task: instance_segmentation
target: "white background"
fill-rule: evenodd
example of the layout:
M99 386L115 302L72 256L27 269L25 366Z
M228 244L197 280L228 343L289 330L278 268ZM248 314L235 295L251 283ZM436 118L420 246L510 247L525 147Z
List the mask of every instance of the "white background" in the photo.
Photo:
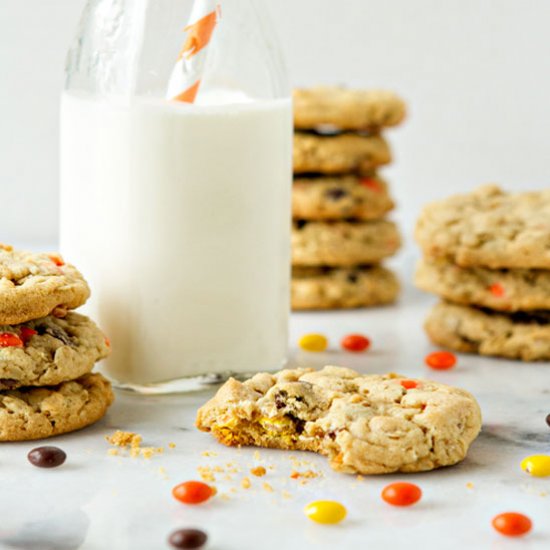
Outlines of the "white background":
M392 88L404 96L411 107L408 123L391 134L398 162L386 172L391 180L400 208L396 214L408 234L422 204L432 198L471 188L480 182L497 181L512 189L548 187L550 180L550 0L268 0L285 50L292 81L298 86L319 83L343 83L355 86ZM0 0L0 241L51 243L57 238L58 130L58 98L62 84L65 52L71 40L84 0Z

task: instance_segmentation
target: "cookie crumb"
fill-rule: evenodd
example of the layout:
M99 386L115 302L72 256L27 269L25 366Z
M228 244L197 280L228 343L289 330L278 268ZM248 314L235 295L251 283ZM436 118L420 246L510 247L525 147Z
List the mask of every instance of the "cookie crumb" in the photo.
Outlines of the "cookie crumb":
M250 480L248 477L244 477L241 481L241 487L244 489L249 489L251 486L252 485Z
M283 490L281 494L284 499L288 499L292 498L292 494L285 490Z
M261 456L259 451L256 450L254 453L253 458L254 456L254 460L259 461L261 460Z
M117 430L110 436L106 436L106 440L112 445L120 447L129 447L134 448L139 447L142 441L141 435L131 432Z
M118 456L119 454L119 450L116 448L110 448L109 450L108 448L107 454L113 456Z
M156 448L154 447L144 447L139 449L139 453L143 458L148 459L157 454L162 454L165 450L161 447Z
M213 451L203 451L201 454L202 456L207 457L217 457L218 455L219 454Z
M357 481L360 482L364 481L364 477L361 475L357 475L356 478Z
M262 486L263 489L268 492L274 492L274 490L272 486L269 483L265 482L264 482Z
M312 470L307 470L303 472L295 471L297 470L292 470L290 476L293 479L303 478L307 479L311 479L315 478L320 477L321 474Z
M261 477L265 475L266 473L266 469L262 466L257 466L259 467L252 468L250 471L251 474L257 477Z
M196 468L198 472L203 481L208 482L215 482L216 480L215 476L213 473L211 468L207 466L200 466Z
M168 445L169 448L172 449L176 448L176 444L172 442L169 442Z
M467 484L466 482L466 487L469 489L474 489L474 484L472 482L468 482Z

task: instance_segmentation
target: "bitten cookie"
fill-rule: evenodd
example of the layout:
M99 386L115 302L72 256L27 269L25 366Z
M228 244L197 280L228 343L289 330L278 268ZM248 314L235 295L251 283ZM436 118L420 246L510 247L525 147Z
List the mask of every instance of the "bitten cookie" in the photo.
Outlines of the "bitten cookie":
M294 267L292 271L291 290L291 302L293 310L343 309L373 306L391 303L395 300L399 292L399 284L397 278L390 270L377 266L372 267L335 268L317 267Z
M430 205L423 212L416 227L416 237L426 256L446 259L453 263L466 267L481 266L492 268L550 268L550 190L514 194L506 193L496 186L492 185L482 187L467 195L458 195Z
M550 270L511 269L465 268L460 267L445 261L435 261L423 260L418 265L415 278L416 285L423 290L434 293L452 302L468 305L481 306L500 311L513 311L546 309L550 310Z
M76 380L65 382L59 385L39 388L28 387L17 390L0 391L0 441L23 441L45 438L81 429L101 419L114 399L110 383L101 374L88 374Z
M540 360L550 360L550 311L525 313L521 312L506 314L443 302L436 305L430 313L425 325L428 335L435 344L463 352L531 361Z
M65 264L59 255L36 254L29 252L17 251L6 245L0 245L0 324L16 324L47 316L58 307L65 309L74 309L84 304L90 295L90 291L86 282L80 273L71 264Z
M77 378L91 371L96 362L108 356L110 350L104 335L94 322L82 315L70 312L63 319L50 316L20 325L0 326L0 390L16 388L22 386L38 386L53 385Z
M292 264L296 266L330 266L335 267L374 264L395 253L400 247L400 235L394 223L389 221L381 220L368 222L294 222L292 229Z
M381 474L395 472L418 472L455 464L464 459L468 449L481 429L481 413L475 398L464 390L429 381L418 380L415 388L407 389L400 383L404 378L396 374L380 375L362 375L348 368L326 367L317 373L311 369L284 370L274 375L260 373L243 383L230 379L209 402L198 410L197 427L212 434L221 443L231 446L248 445L295 450L313 451L327 456L331 467L339 472L365 474Z
M394 204L389 194L387 183L379 177L336 176L336 177L300 178L295 179L292 190L292 211L294 219L315 220L336 220L350 218L365 220L381 219L393 208Z
M294 136L293 163L295 174L307 173L340 174L350 173L369 174L376 167L390 163L392 159L389 146L382 136L374 135L342 134L326 136L310 133L303 133L297 132Z
M346 130L377 130L383 127L397 126L405 117L406 111L405 103L394 93L383 90L353 90L340 87L316 87L309 89L298 89L293 92L294 114L294 124L297 129L313 129L327 125Z

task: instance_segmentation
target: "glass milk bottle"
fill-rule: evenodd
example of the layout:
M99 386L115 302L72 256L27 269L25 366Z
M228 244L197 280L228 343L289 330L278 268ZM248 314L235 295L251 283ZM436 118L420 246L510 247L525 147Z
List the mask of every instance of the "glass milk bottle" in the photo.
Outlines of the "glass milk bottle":
M278 369L286 362L289 307L290 210L292 122L290 93L280 53L261 0L192 1L188 0L88 0L75 42L68 56L66 87L62 98L61 135L61 250L67 260L78 266L90 283L92 295L87 311L111 338L112 354L101 369L120 386L150 393L187 390L224 379L229 374Z

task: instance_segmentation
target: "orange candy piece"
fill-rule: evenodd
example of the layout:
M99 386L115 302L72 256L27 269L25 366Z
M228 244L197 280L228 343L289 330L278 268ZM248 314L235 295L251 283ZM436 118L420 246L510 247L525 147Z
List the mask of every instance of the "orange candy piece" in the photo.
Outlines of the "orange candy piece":
M5 347L23 347L24 343L22 339L16 334L8 332L3 332L5 333L0 333L0 347L4 348Z
M505 290L503 286L499 283L495 283L491 285L490 285L489 289L492 294L496 297L503 297L505 294Z
M212 497L216 493L211 486L199 481L186 481L174 487L172 491L174 498L183 503L195 505L204 502Z
M52 254L48 256L54 264L59 267L60 267L66 264L65 263L61 256L56 254Z
M532 521L526 516L522 514L513 512L506 512L493 517L492 524L495 530L506 536L514 537L521 536L529 532L532 528Z
M456 365L457 359L453 353L445 351L439 351L428 354L425 359L425 363L431 368L435 370L447 370L452 368Z
M406 389L413 389L417 388L419 384L417 381L408 379L404 379L400 381L401 386L405 388Z
M366 177L360 179L360 184L365 187L372 190L372 191L379 192L381 191L381 187L380 183L376 180L372 178L368 178Z
M34 335L38 334L37 331L28 327L24 326L20 328L20 336L22 341L26 344Z
M415 484L403 482L397 482L389 485L384 488L381 494L382 499L393 506L409 506L419 501L422 496L422 490Z
M342 348L348 351L353 352L361 352L365 351L369 348L371 344L370 340L366 337L360 334L351 334L346 336L342 339L341 344Z

